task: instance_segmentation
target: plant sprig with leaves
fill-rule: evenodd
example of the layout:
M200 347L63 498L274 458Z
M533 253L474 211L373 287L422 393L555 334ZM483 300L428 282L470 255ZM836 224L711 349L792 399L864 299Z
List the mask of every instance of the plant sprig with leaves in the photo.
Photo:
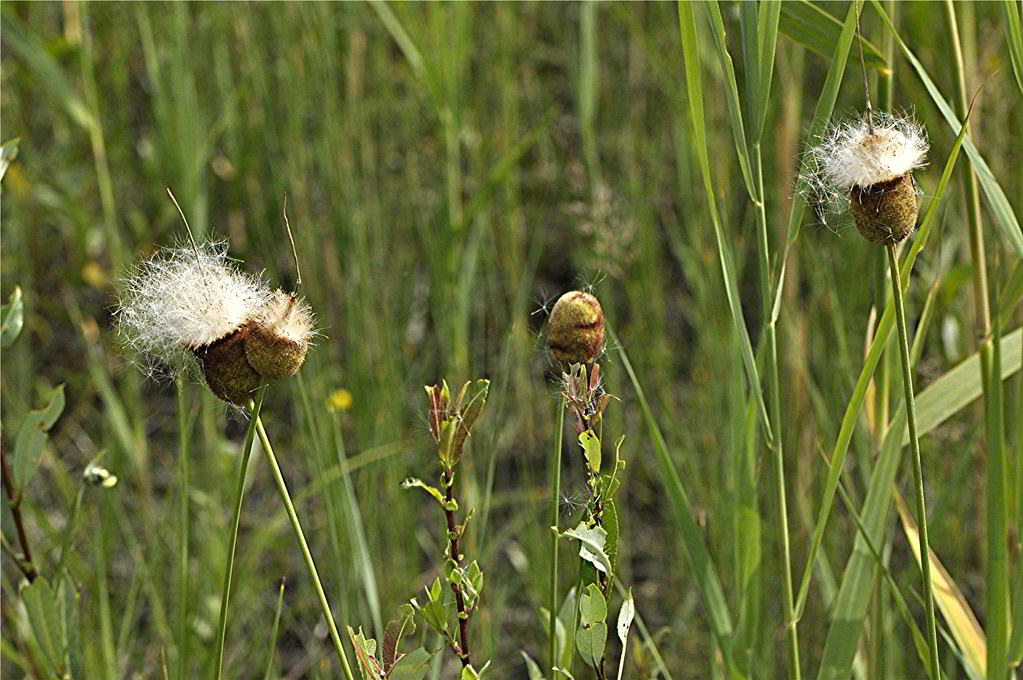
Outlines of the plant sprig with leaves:
M483 584L483 572L475 559L465 567L465 557L460 548L460 543L473 512L469 511L460 524L455 516L460 507L455 497L455 470L462 456L465 443L483 411L489 391L489 380L482 379L464 384L453 402L447 382L426 387L429 428L436 445L437 458L441 465L440 490L416 478L407 478L403 484L403 488L422 488L444 509L446 521L446 545L444 553L443 575L454 595L454 616L457 626L451 627L452 612L450 602L445 601L440 576L425 590L426 600L421 604L414 598L411 603L423 616L427 623L442 636L451 650L459 659L463 668L461 676L464 680L480 677L488 664L476 671L471 660L469 622L478 607Z
M617 439L612 465L604 465L602 449L603 414L614 397L603 390L601 366L596 361L604 347L604 317L598 300L589 293L574 291L561 296L552 310L548 325L548 338L552 356L568 368L561 377L563 403L575 415L575 428L584 462L588 498L581 518L576 527L563 532L555 525L556 536L579 540L580 576L575 598L573 631L576 650L587 665L593 668L599 680L607 679L606 660L608 606L614 581L614 568L619 539L619 524L614 498L621 485L625 462L619 454L624 437ZM623 602L618 621L618 634L624 647L634 610L630 593ZM572 678L571 669L556 668L555 661L559 656L555 646L551 661L551 673L558 672ZM557 620L551 623L551 636L556 636ZM624 668L624 652L619 665L619 678ZM552 582L552 597L557 583Z

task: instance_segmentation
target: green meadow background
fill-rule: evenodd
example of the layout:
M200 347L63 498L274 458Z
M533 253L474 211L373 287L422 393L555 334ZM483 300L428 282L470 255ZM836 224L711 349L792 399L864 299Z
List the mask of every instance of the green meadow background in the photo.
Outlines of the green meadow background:
M487 572L482 608L473 621L476 656L492 659L491 678L527 678L521 649L543 664L549 560L549 472L558 390L543 338L545 311L555 296L577 287L593 289L618 337L601 361L612 401L605 426L629 463L618 511L624 528L619 575L633 590L646 633L633 629L625 678L727 678L706 606L621 349L627 353L685 491L737 632L738 664L757 679L787 676L773 456L763 443L721 268L722 257L733 265L740 312L763 371L764 326L755 207L744 185L727 93L730 81L712 36L709 5L693 5L704 124L696 131L676 4L52 3L2 3L2 140L20 140L2 184L2 297L22 290L25 329L2 356L2 447L10 453L20 423L60 383L67 398L21 506L36 567L49 580L62 579L78 618L67 619L88 678L150 678L210 675L243 417L194 383L188 390L191 523L186 658L180 656L178 431L173 383L147 379L120 345L113 324L117 282L132 262L184 237L183 225L165 191L172 188L199 239L224 239L244 267L289 290L296 274L281 215L285 194L307 296L321 334L297 378L270 388L263 413L338 621L379 637L388 618L433 579L444 536L441 515L425 495L400 489L405 476L435 476L422 385L489 377L492 395L460 469L463 505L477 508L464 548ZM841 219L822 224L811 211L789 232L798 169L849 4L794 2L783 4L760 152L773 281L791 233L776 331L794 586L800 585L836 439L885 298L886 256ZM1023 91L1012 58L1021 45L1018 2L955 3L967 98L979 87L970 136L1007 202L1009 218L981 196L985 263L970 256L965 152L961 153L913 272L907 300L912 331L920 326L914 379L920 393L978 350L973 275L986 268L1002 347L1004 441L1012 634L1008 649L1019 663L1022 641L1023 426L1020 366L1021 273L1017 218L1023 205ZM226 677L262 677L272 648L271 678L340 678L319 608L264 461L252 456L227 638ZM985 462L992 432L976 379L941 388L957 406L930 427L922 443L932 548L984 627L987 545ZM803 675L817 675L857 525L885 428L903 394L893 335L852 433L838 497L831 510L798 629ZM896 514L889 512L878 549L888 575L871 563L870 614L851 634L856 678L925 678L905 613L924 631L919 570ZM874 105L913 112L931 136L930 163L916 175L925 213L957 136L869 1L861 18ZM955 102L957 72L944 2L883 4L938 93ZM4 677L38 677L33 623L20 593L19 546L5 495L1 667ZM719 5L742 106L752 102L740 5ZM834 119L863 111L863 79L855 41L838 79ZM584 501L583 462L567 428L561 514L568 517ZM943 619L942 672L950 678L971 678ZM699 163L704 138L723 241L717 242ZM85 486L82 471L102 452L100 464L119 478L113 489ZM906 455L895 482L911 505L911 473ZM561 586L574 582L572 548L564 543ZM455 677L453 656L435 664L433 677ZM272 626L283 580L279 628Z

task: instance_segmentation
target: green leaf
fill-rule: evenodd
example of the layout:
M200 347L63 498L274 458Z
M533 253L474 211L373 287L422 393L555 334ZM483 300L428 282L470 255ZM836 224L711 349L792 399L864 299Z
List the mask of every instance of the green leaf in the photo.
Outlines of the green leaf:
M557 658L562 666L569 666L574 651L568 641L570 628L575 625L576 597L577 590L574 585L566 595L557 616L556 631L558 646Z
M834 47L842 37L843 24L829 13L807 0L781 1L780 31L789 38L801 44L812 52L827 58L833 58ZM869 41L863 40L864 61L867 67L883 72L891 70L879 49ZM859 67L858 61L854 66Z
M409 477L404 480L400 486L404 489L418 488L422 489L432 496L442 507L446 507L446 500L443 494L436 488L428 484L417 478Z
M474 606L479 598L482 590L483 582L483 574L479 566L477 561L474 560L464 571L465 577L462 582L462 589L466 602L466 606L470 608Z
M619 549L620 526L615 504L612 500L605 503L602 515L602 525L607 534L605 541L605 552L612 567L615 565Z
M590 563L598 570L610 576L612 570L611 564L604 550L607 534L603 528L599 527L588 528L582 521L577 527L561 533L560 537L576 539L580 541L579 556Z
M411 604L421 613L429 625L439 632L444 633L448 632L448 611L442 598L443 591L440 578L438 576L431 586L425 589L427 597L426 604L421 606L416 599L411 600Z
M528 680L545 680L544 675L537 663L524 651L519 651L525 661Z
M8 303L4 305L0 311L0 347L5 348L10 347L22 331L24 315L22 292L18 285L8 298Z
M972 164L991 211L995 218L995 223L1018 257L1023 257L1023 231L1004 192L973 142L968 136L962 144ZM949 104L943 97L923 66L901 38L879 2L872 0L877 12L888 25L905 57L910 63L937 107L954 133L959 134L963 127Z
M623 436L618 439L615 448L615 462L612 472L601 477L599 492L601 499L608 502L612 500L617 491L621 485L621 481L620 476L624 470L626 463L620 456L620 450L625 437Z
M595 584L589 584L581 595L579 608L580 616L580 622L584 627L596 623L606 621L608 612L606 600L599 587Z
M601 464L601 444L599 439L590 428L579 435L579 443L583 450L587 465L590 471L595 474L599 472Z
M579 627L576 636L576 646L584 661L594 668L599 667L600 661L603 656L606 643L608 630L605 622L599 622L586 627Z
M429 672L433 654L421 647L400 657L386 676L387 680L422 680Z
M15 138L3 143L0 147L0 181L4 176L10 164L17 156L20 138Z
M59 385L46 395L46 404L42 409L30 411L21 425L16 435L13 466L15 484L19 494L24 490L38 468L49 431L62 413L65 405L64 386Z
M490 381L485 379L481 379L473 383L466 383L463 387L457 403L458 409L455 434L452 443L452 449L453 463L457 463L463 452L464 443L470 434L473 427L482 414L488 396ZM470 394L468 404L462 405L466 394Z

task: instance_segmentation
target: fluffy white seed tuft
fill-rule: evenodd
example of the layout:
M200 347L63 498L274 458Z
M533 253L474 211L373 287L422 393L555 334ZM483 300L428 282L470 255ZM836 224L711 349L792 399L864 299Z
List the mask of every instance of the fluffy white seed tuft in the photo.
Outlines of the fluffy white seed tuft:
M208 345L232 332L255 315L272 297L271 291L261 279L239 271L228 257L226 241L202 244L197 250L189 245L162 249L153 257L140 263L122 282L119 302L116 314L119 328L125 343L145 359L164 363L177 370L193 350Z
M311 308L306 301L291 294L277 290L255 316L256 321L273 329L276 334L285 339L300 344L307 344L315 333L314 328L314 319Z
M816 205L819 211L840 211L844 209L850 191L855 187L864 188L896 179L925 164L928 142L924 128L909 115L895 115L874 111L870 122L864 115L833 125L823 137L807 151L804 179L808 188L808 200Z

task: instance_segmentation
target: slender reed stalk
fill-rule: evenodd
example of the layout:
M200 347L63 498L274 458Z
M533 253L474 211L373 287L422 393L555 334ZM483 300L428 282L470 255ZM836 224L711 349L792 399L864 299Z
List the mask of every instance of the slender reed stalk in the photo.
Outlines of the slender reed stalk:
M178 376L175 381L176 389L176 403L178 419L178 451L180 467L179 570L178 613L179 617L177 679L183 680L187 677L188 653L188 581L190 518L189 505L189 459L188 406L186 398L186 388L183 376Z
M773 297L771 293L771 282L769 240L767 229L761 151L758 141L754 146L757 198L755 211L758 228L758 240L760 281L767 348L768 405L773 436L775 489L782 557L783 606L789 664L789 677L793 680L799 680L801 676L798 636L793 593L790 542L788 524L780 398L780 384L778 367L776 322L773 313Z
M988 501L986 510L988 561L986 572L986 602L988 619L985 630L987 639L987 677L1000 680L1006 676L1008 637L1008 574L1003 558L1005 547L1009 541L1004 504L1005 471L1000 438L997 442L989 440L986 464ZM993 353L991 299L986 266L986 258L978 183L972 160L968 156L963 159L964 183L970 251L972 261L975 328L981 365L985 418L989 423L997 416L992 412L1000 408L1000 379L992 373ZM945 20L946 32L952 49L953 81L955 91L954 104L958 116L969 130L969 124L965 69L955 7L950 0L945 0Z
M893 295L898 333L907 419L912 456L915 490L917 519L919 530L921 572L924 583L924 600L930 663L930 676L936 680L940 678L940 670L933 593L930 572L930 558L922 467L917 430L916 412L913 389L907 326L898 262L895 245L888 245L887 250L892 279Z
M558 608L558 538L560 515L559 513L562 451L564 435L564 422L565 406L559 396L557 410L557 425L555 436L554 450L551 463L551 554L550 577L549 610L549 654L548 677L552 680L556 677L554 668L557 664L557 646L556 631Z
M289 519L317 594L331 637L342 665L346 680L354 680L353 674L319 576L292 500L271 445L260 418L256 416L255 421L258 436Z
M1010 599L1008 546L1010 541L1008 527L1009 472L1003 442L1003 397L1001 371L1001 321L997 313L993 320L993 346L991 370L989 374L989 400L987 404L987 491L987 518L986 525L987 545L986 592L987 674L988 680L1004 680L1009 673ZM992 294L993 308L998 309L998 287ZM995 273L999 269L996 263Z
M265 386L257 391L254 401L249 404L250 418L241 453L240 467L237 480L228 552L222 590L215 654L215 664L214 679L221 680L225 645L227 621L241 513L245 488L245 481L255 435L256 425L266 392Z

